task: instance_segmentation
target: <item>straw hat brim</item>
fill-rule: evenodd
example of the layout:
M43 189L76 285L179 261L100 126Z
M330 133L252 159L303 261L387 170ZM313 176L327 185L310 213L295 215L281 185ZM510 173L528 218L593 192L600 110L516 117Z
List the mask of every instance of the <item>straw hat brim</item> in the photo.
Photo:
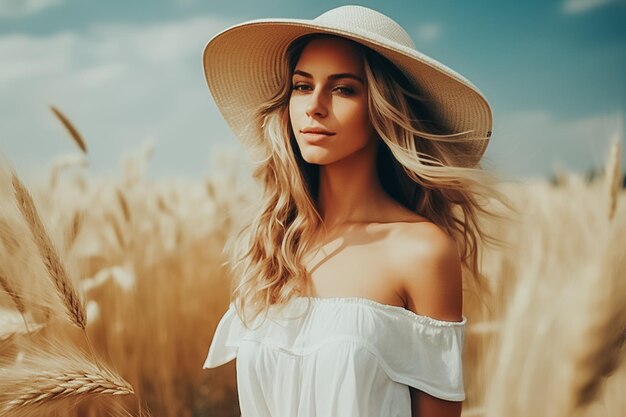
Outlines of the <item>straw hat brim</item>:
M262 130L254 115L260 103L272 96L280 86L283 69L283 60L288 45L298 37L308 34L317 33L338 35L358 42L385 56L419 86L422 94L427 97L429 109L438 116L449 133L471 131L472 142L463 144L462 152L468 156L463 165L474 166L479 160L488 145L492 127L492 114L490 106L480 91L466 78L439 62L409 47L357 28L347 29L330 24L304 19L286 19L258 19L232 26L212 37L205 46L203 54L203 64L206 81L215 103L229 126L244 146L262 146Z

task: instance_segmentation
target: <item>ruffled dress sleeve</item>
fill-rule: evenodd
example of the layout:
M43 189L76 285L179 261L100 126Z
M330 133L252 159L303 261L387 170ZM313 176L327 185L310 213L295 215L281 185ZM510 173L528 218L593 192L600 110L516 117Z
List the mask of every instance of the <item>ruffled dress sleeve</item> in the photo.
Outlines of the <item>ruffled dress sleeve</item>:
M460 322L444 321L428 317L409 314L408 320L396 321L390 324L388 336L380 339L383 360L380 362L392 380L418 389L438 398L454 401L461 401L465 399L463 375L463 351L467 319L464 315Z
M214 333L213 339L209 348L208 354L202 369L214 368L224 364L236 358L239 345L245 329L236 312L234 305L231 303L229 307L220 320Z

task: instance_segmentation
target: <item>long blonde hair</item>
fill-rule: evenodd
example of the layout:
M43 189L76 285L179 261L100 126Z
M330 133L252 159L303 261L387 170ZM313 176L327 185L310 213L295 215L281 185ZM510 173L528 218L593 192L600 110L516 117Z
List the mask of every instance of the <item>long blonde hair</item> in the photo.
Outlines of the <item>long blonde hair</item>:
M488 199L494 198L513 211L513 206L504 195L494 187L500 178L477 165L467 168L467 161L475 160L476 155L470 155L472 137L461 138L459 132L444 134L419 95L419 87L409 82L402 72L383 56L361 44L354 42L361 52L366 76L369 116L380 138L377 156L377 171L383 187L389 195L409 209L441 227L457 242L465 277L470 276L472 286L484 292L490 292L480 271L480 242L502 245L501 241L485 232L479 221L479 214L502 217L488 208ZM319 167L303 160L292 131L289 114L289 103L291 92L291 76L301 52L308 42L316 37L329 35L312 34L301 37L289 45L283 70L284 81L275 95L260 105L255 119L263 128L265 156L254 169L253 175L263 185L263 198L251 223L244 226L226 246L234 279L231 286L231 299L243 321L247 324L247 309L252 309L252 319L267 313L270 305L285 305L292 297L306 295L310 287L310 277L302 262L313 239L324 226L316 205L319 180Z

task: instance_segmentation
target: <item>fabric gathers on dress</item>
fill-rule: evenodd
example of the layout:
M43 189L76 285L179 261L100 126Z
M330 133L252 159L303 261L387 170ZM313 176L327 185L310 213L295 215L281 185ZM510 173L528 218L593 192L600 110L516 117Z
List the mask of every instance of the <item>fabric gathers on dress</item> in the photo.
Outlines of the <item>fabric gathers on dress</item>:
M462 357L467 317L458 322L445 321L417 314L402 307L383 304L366 298L352 297L337 298L296 297L281 311L271 308L266 320L258 327L256 321L250 330L243 325L232 302L218 324L203 369L217 367L236 358L237 385L240 409L243 417L411 417L410 386L442 399L460 401L465 400Z

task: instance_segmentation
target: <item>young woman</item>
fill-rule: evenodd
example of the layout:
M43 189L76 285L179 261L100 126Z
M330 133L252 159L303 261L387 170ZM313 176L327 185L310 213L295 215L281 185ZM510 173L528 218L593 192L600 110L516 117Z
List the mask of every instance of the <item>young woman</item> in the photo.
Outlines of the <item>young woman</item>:
M463 282L481 285L478 258L478 241L488 236L480 227L478 213L490 214L484 202L493 196L510 207L505 197L492 186L496 178L478 167L491 133L491 110L479 90L457 73L415 50L409 35L393 20L369 8L343 5L312 20L284 19L261 19L234 26L211 38L204 51L205 76L218 108L257 163L254 174L264 187L264 196L256 216L229 245L235 282L231 286L231 303L215 331L204 368L214 368L237 357L236 368L240 407L243 417L359 417L460 416L464 392L462 356L467 319L462 313Z

